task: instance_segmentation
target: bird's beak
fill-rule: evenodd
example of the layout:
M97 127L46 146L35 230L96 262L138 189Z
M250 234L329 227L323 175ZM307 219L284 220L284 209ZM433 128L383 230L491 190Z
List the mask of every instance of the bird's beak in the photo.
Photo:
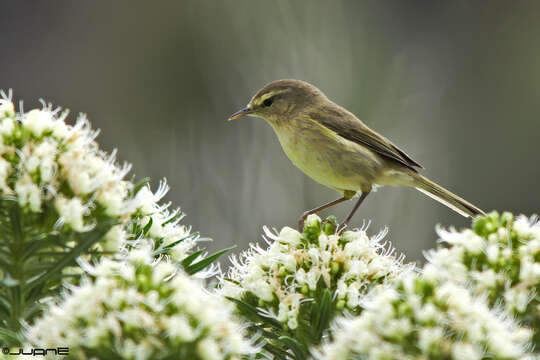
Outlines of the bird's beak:
M246 115L248 115L252 113L252 109L248 106L234 113L229 117L229 121L237 119Z

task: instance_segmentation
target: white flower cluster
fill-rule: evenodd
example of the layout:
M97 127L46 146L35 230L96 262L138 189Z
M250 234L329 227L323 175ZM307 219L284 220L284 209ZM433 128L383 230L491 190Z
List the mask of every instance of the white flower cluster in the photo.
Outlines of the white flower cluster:
M69 348L71 359L111 358L144 360L149 359L237 360L253 352L251 344L242 336L243 330L233 317L231 305L218 297L207 292L197 280L189 277L168 261L155 259L151 254L152 248L142 248L129 250L124 261L103 258L99 264L86 269L95 279L85 278L79 286L72 286L58 303L52 304L43 316L27 332L28 346L55 347L65 343Z
M535 337L540 342L540 264L540 225L536 217L528 218L520 216L515 219L510 213L498 214L494 212L483 218L477 218L472 230L468 229L458 232L454 230L449 231L438 229L441 243L450 244L450 247L439 247L426 253L429 263L425 265L424 271L427 276L445 281L451 280L462 285L470 284L474 296L487 296L491 306L501 304L511 315L516 316L537 331Z
M154 194L148 185L141 188L131 201L134 211L127 217L123 223L112 228L105 238L106 242L111 241L116 244L122 244L127 238L127 243L131 246L137 246L137 244L148 242L152 244L155 252L160 251L169 256L171 260L178 262L187 257L189 253L196 245L198 237L194 234L190 234L190 229L184 225L179 223L183 216L178 208L169 212L170 203L161 204L160 201L169 189L165 181L162 181Z
M518 327L510 318L490 310L482 298L472 296L468 289L452 282L440 283L409 272L391 287L375 289L365 300L365 309L360 316L353 318L340 318L335 322L334 341L325 345L318 357L325 360L333 360L432 359L477 360L484 359L525 359L527 342L530 338L530 330Z
M163 182L155 194L151 192L149 186L138 188L130 181L124 179L131 167L128 163L118 167L115 158L115 152L108 154L100 150L95 140L99 132L93 130L85 116L81 114L73 126L66 124L67 111L62 112L49 104L40 109L17 113L9 96L2 92L0 100L0 197L15 199L23 210L30 214L42 214L53 217L56 229L69 229L76 232L89 232L105 219L115 220L118 224L111 229L99 245L106 251L116 251L127 240L145 239L154 243L156 251L177 243L166 252L177 260L182 260L195 244L195 238L185 226L179 225L179 211L168 212L169 204L160 204L159 200L166 194L168 187Z
M221 279L221 291L223 295L252 303L252 305L262 309L290 329L295 329L298 325L299 308L302 303L314 298L321 288L331 290L337 310L357 311L362 297L373 287L395 277L405 269L400 258L393 256L393 250L382 242L385 232L371 238L367 236L365 230L347 231L340 235L335 235L334 230L325 232L320 218L316 215L310 215L305 224L304 235L289 227L282 228L278 236L265 228L266 240L268 244L266 250L252 243L251 249L242 253L240 259L232 258L233 265L226 277Z
M53 110L50 105L24 113L14 113L13 104L5 96L0 102L0 191L3 196L15 196L22 207L34 212L42 212L50 201L60 216L61 221L77 232L89 231L93 226L93 218L89 216L98 209L107 215L113 217L119 217L129 212L130 208L126 201L132 184L122 179L130 169L129 164L119 168L115 163L114 153L110 156L99 150L94 140L98 133L92 130L85 116L80 116L75 125L71 127L64 122L67 112L60 113L59 109Z

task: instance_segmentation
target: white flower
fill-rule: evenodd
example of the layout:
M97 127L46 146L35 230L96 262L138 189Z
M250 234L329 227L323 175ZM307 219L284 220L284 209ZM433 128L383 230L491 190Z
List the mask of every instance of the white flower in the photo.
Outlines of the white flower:
M537 323L540 319L540 305L538 296L534 295L540 285L540 226L536 216L529 217L519 216L515 219L510 213L499 214L492 213L485 217L477 218L473 224L474 232L471 230L455 231L438 230L441 241L453 245L449 248L441 247L427 252L426 257L429 262L424 268L424 276L434 281L450 281L463 286L469 286L474 296L486 298L491 307L499 305L511 314L528 323ZM539 329L534 329L538 335Z
M320 217L316 214L309 214L305 221L305 226L315 226L321 222L321 221Z
M15 185L15 191L17 195L19 203L22 207L28 206L32 211L37 212L41 212L41 191L39 187L34 183L29 175L25 174L24 176L18 179Z
M91 271L97 279L93 280L84 278L80 286L72 286L59 302L52 305L26 333L31 345L52 347L69 342L70 352L78 359L92 358L96 353L106 353L117 359L153 359L159 357L174 357L184 353L192 354L192 360L218 360L237 359L254 351L249 342L242 337L243 330L233 317L231 305L204 290L200 283L186 275L164 260L156 262L150 257L144 257L139 253L121 260L104 260ZM128 268L135 275L127 277L121 276Z
M62 197L57 197L55 201L55 206L63 222L67 224L75 230L81 232L90 230L93 226L85 226L83 217L88 213L88 208L82 203L80 198L74 197L76 198L69 199Z
M454 360L480 360L483 358L483 354L481 348L472 344L456 343L453 347L452 351L452 355Z
M496 263L499 257L500 249L498 245L494 244L489 244L487 247L486 253L487 257L491 264L492 263Z
M198 329L194 329L190 324L189 319L184 315L174 315L170 317L165 317L160 321L164 321L163 327L167 328L167 336L180 341L185 342L191 342L195 340L197 336L199 336L200 332Z
M534 297L529 293L517 288L510 288L504 292L504 299L506 302L507 307L517 313L524 313L526 310L529 303ZM535 310L539 311L540 309Z
M152 281L155 285L159 285L162 281L175 273L177 269L173 264L167 262L163 262L160 266L155 267L153 272L152 275Z
M442 328L438 327L427 327L419 330L418 341L419 348L425 353L429 353L430 346L437 346L436 343L444 339L444 333Z
M489 269L485 271L475 271L471 272L471 277L475 279L477 283L478 289L480 291L486 291L496 286L498 281L503 277L498 274L492 269Z
M151 191L149 187L143 187L137 194L135 198L135 202L137 207L141 210L143 214L148 215L152 214L158 210L157 204L160 199L168 190L166 183L162 183L158 190L155 194Z
M519 279L525 284L530 285L536 285L540 283L540 263L528 258L523 258L520 270Z
M67 139L71 136L70 135L73 130L63 121L54 121L52 125L52 134L55 138L60 139Z
M283 227L279 234L279 240L285 243L289 244L293 247L297 247L300 243L301 238L301 234L296 230L289 227Z
M472 297L466 288L448 281L442 283L425 279L420 275L409 272L388 288L377 288L365 299L364 310L359 316L352 318L338 318L333 326L333 341L323 346L319 359L410 359L419 360L432 358L473 359L495 358L500 359L522 359L526 353L525 346L532 332L522 328L508 318L489 309L482 299ZM416 349L421 349L420 355Z
M14 106L13 104L10 100L6 99L0 99L0 120L2 120L8 118L13 118L15 115Z
M226 276L221 277L221 286L219 291L222 295L249 302L254 307L283 323L289 329L296 329L299 325L300 304L310 304L317 302L316 295L325 289L330 289L332 296L338 299L338 312L347 311L359 311L362 299L373 287L383 286L404 271L409 270L412 266L403 266L401 257L395 257L391 248L381 242L385 232L370 238L363 230L349 231L340 236L323 232L319 216L311 215L306 221L304 235L286 226L277 234L264 227L265 239L269 246L263 249L258 245L251 245L251 249L242 253L239 258L231 258L233 265ZM311 308L307 305L305 309Z
M146 184L134 195L135 184L123 179L131 169L130 164L117 165L114 151L110 154L102 152L95 140L99 132L92 129L88 120L83 114L78 117L74 125L66 124L67 111L62 112L43 102L43 109L34 109L26 113L20 112L16 114L11 99L11 93L0 92L0 194L15 196L20 208L31 213L40 213L39 219L48 227L53 223L55 232L63 226L77 232L101 231L100 225L117 224L95 247L112 253L123 247L132 247L135 243L148 242L156 247L149 252L158 251L178 262L186 258L197 241L197 237L189 234L189 228L179 224L181 217L178 210L170 211L167 204L158 203L168 190L165 180L161 183L154 194ZM149 221L153 222L150 231L142 231ZM213 273L211 268L205 275Z
M53 122L53 116L51 112L44 109L42 110L36 109L29 111L24 117L23 120L23 125L35 135L39 137L43 134L44 131L52 128Z
M520 236L525 238L537 235L538 233L538 229L534 229L539 227L537 226L531 226L529 219L528 219L524 216L520 216L514 221L513 228L518 234Z
M118 216L122 215L126 213L126 206L125 199L127 198L129 186L127 182L121 181L113 181L104 185L104 186L99 192L97 198L98 202L105 207L107 214L114 216Z
M224 358L221 353L217 343L211 339L204 339L198 343L197 348L201 357L201 359L206 360L219 360Z
M103 243L103 249L106 251L115 251L120 248L120 247L126 240L127 235L125 230L122 225L115 225L109 230L105 236Z
M459 233L452 231L447 231L437 226L437 232L440 237L446 242L450 244L462 246L468 251L473 254L478 254L484 250L485 246L485 242L481 237L477 235L470 229L466 229Z

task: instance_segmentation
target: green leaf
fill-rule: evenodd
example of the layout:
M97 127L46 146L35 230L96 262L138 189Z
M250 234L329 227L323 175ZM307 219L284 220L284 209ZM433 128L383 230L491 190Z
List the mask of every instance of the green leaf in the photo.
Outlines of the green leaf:
M12 287L16 286L20 284L20 281L16 279L13 278L9 273L5 272L4 274L4 278L0 280L0 284L1 284L7 287Z
M130 194L131 197L135 196L143 187L150 183L150 178L146 177L147 178L144 178L135 185L131 191Z
M294 358L297 360L303 360L307 359L307 355L305 351L303 350L301 345L294 339L290 337L286 336L281 336L280 338L279 336L279 341L285 344L287 347L291 349L295 356Z
M266 339L271 339L278 340L279 336L269 331L265 330L265 329L263 326L259 325L253 325L248 327L252 330L253 330L263 338Z
M178 210L175 210L172 216L164 222L161 224L164 226L182 217L182 213L180 209L176 209Z
M204 251L205 250L198 250L184 259L183 261L182 259L181 265L185 268L186 268L201 255Z
M10 330L4 328L0 328L0 345L5 346L17 346L21 344L22 344L23 340L20 335Z
M191 234L190 234L165 246L161 249L155 252L154 255L156 256L161 254L166 253L172 248L178 244L186 240L186 239L193 238L199 235L197 234L199 233L193 233Z
M332 297L331 293L329 289L325 289L320 299L319 308L319 314L317 323L315 325L316 333L319 340L322 336L323 332L328 328L332 307Z
M0 296L0 319L7 319L9 316L11 312L11 305L7 299L6 299L2 296ZM0 325L2 322L2 320L0 320Z
M222 255L226 253L235 248L235 246L227 248L226 248L219 251L203 259L198 262L185 267L186 272L191 275L192 275L202 270L211 264L216 260Z
M149 231L152 226L153 222L153 218L151 217L149 217L149 221L148 222L143 229L143 234L146 235Z
M44 275L38 278L32 283L28 283L29 288L43 284L44 284L49 280L56 277L60 277L63 268L72 264L76 258L83 254L102 238L109 231L111 227L115 225L117 221L111 220L104 220L101 221L99 228L89 232L79 234L79 240L77 245L63 257L56 262L46 271Z
M274 359L283 360L291 359L293 355L284 350L270 343L268 343L264 345L264 349L274 355Z
M235 298L229 297L224 297L233 302L237 305L238 310L245 316L253 319L256 321L262 321L268 325L276 328L281 330L283 326L279 321L273 318L264 315L259 312L256 308L249 304L241 300Z

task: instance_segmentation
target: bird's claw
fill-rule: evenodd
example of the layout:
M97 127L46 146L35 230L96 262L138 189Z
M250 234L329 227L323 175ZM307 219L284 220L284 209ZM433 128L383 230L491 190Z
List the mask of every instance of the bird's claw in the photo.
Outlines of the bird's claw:
M298 226L298 230L301 234L303 231L304 227L304 223L306 219L311 213L308 211L307 211L303 213L299 220Z
M298 224L298 230L301 234L302 233L304 228L304 224L306 217L307 216L303 215L302 216L299 221Z

